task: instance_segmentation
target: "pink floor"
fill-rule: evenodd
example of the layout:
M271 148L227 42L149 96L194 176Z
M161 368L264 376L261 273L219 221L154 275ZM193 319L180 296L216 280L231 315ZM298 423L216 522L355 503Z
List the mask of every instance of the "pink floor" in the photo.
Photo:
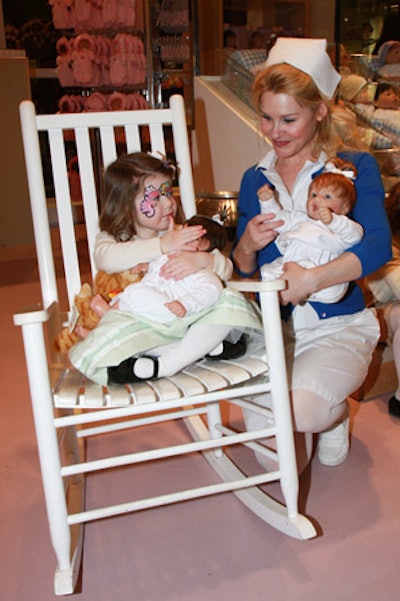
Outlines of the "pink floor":
M85 601L265 601L397 601L400 597L400 421L387 414L387 397L361 402L351 401L352 429L351 454L345 464L336 468L322 467L315 458L301 481L301 508L318 523L319 536L311 541L293 540L277 532L253 515L231 494L210 498L93 523L86 527L82 581L78 599ZM28 393L20 331L11 322L14 308L36 302L38 298L35 262L18 252L0 261L0 281L2 286L0 387L4 406L0 437L3 442L1 466L1 556L0 601L47 601L53 599L53 576L55 564L47 529ZM185 480L196 474L207 478L210 469L200 456L158 465L155 473L143 468L135 477L129 471L116 470L109 474L105 494L113 494L135 485L136 477L146 488ZM171 426L162 435L175 440L183 436L179 426ZM99 483L93 479L88 486L89 500L98 493ZM107 444L124 447L126 433L118 443L110 438Z

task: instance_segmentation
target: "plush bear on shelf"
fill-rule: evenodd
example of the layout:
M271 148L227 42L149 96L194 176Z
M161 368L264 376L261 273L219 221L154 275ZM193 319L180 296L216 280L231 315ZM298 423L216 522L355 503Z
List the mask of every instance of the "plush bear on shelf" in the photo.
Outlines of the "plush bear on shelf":
M57 352L66 353L77 342L85 338L92 329L96 326L99 321L101 316L100 312L96 307L102 304L97 302L99 298L109 303L113 297L123 290L130 284L138 281L142 278L142 273L136 273L132 270L127 270L123 272L114 274L109 274L103 271L98 272L94 281L93 288L87 283L83 284L80 291L75 298L75 303L69 325L63 328L54 341L54 345Z
M72 54L73 44L67 37L63 36L56 42L56 47L58 54L56 61L56 73L62 87L71 87L74 83L74 78L72 68Z
M71 53L71 60L74 84L80 86L91 86L98 85L98 70L95 57L96 53L96 41L95 37L87 33L80 33L75 39L73 49Z

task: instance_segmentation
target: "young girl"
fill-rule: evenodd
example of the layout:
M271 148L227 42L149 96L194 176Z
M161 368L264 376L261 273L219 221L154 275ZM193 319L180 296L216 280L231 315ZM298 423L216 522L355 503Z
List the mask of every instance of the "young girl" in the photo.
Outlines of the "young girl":
M178 228L174 223L177 207L172 191L173 165L144 153L136 153L121 157L109 166L105 175L105 203L100 216L100 232L97 237L94 255L96 267L110 273L123 271L166 254L170 255L159 274L166 279L180 279L201 269L211 269L223 280L229 279L232 271L231 262L216 249L211 252L193 252L193 242L202 237L206 230L200 225ZM234 343L239 339L238 347L243 354L243 343L240 339L244 327L261 328L258 313L246 300L244 296L230 289L224 289L220 299L212 309L172 320L169 324L159 324L123 311L108 311L87 338L73 347L70 352L71 363L80 371L99 384L105 385L110 382L127 383L140 380L172 375L188 365L210 353L220 358L229 358L231 353L236 354ZM242 330L233 332L235 325Z
M293 261L308 269L331 261L343 252L360 241L363 235L363 227L347 216L354 208L356 201L356 193L353 181L356 177L357 171L353 164L334 157L326 163L323 173L315 177L309 186L306 213L301 210L289 211L281 208L268 184L261 187L258 192L261 213L274 213L277 220L283 220L284 224L276 229L278 235L275 242L282 256L278 257L271 263L264 265L261 270L263 279L272 279L281 277L284 272L284 264ZM309 296L309 301L329 303L338 302L348 290L349 283L341 283L323 289Z

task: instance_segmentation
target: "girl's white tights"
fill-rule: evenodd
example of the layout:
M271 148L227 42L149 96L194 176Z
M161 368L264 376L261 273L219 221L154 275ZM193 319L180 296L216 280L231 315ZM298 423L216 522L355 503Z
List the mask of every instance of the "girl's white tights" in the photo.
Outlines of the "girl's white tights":
M228 335L233 328L228 325L192 324L183 339L177 343L164 346L157 349L153 349L150 354L158 357L158 377L164 377L173 375L182 369L202 358L216 349ZM135 373L137 370L138 362L135 366Z

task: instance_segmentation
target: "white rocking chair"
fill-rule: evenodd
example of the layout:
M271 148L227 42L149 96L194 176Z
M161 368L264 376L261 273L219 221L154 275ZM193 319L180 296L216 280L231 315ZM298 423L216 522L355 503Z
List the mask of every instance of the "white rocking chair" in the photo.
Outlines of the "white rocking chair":
M98 199L101 194L101 172L121 152L147 151L165 154L165 131L171 131L178 166L181 201L186 218L196 212L188 139L183 99L179 96L172 96L169 109L95 113L36 115L33 102L22 101L20 111L42 296L40 307L28 308L14 315L14 323L22 329L40 462L51 538L56 556L55 594L62 595L74 592L81 561L84 522L232 490L260 518L286 534L303 540L316 535L313 523L297 512L298 482L278 296L284 282L232 282L242 291L259 292L263 318L268 364L256 355L229 362L201 361L173 377L136 385L101 387L87 380L70 366L65 358L55 355L51 343L56 333L70 318L75 296L83 283L96 274L92 259L95 235L98 231ZM87 473L196 452L201 451L222 480L218 483L144 499L140 497L111 506L85 507L84 480ZM119 429L158 424L183 418L190 435L186 444L110 457L95 461L85 461L83 440ZM83 225L76 226L68 179L69 150L71 146L78 157L85 231L90 266L82 266L81 238L77 240L76 232ZM230 427L221 421L220 402L242 408L253 408L270 417L268 428L250 432ZM247 477L231 460L232 446L240 444L268 455L275 463L274 470ZM53 253L58 246L51 238L59 228L64 277L57 276ZM270 391L271 410L249 403L245 398ZM280 482L283 502L277 501L258 486ZM54 193L57 227L50 227L48 200Z

